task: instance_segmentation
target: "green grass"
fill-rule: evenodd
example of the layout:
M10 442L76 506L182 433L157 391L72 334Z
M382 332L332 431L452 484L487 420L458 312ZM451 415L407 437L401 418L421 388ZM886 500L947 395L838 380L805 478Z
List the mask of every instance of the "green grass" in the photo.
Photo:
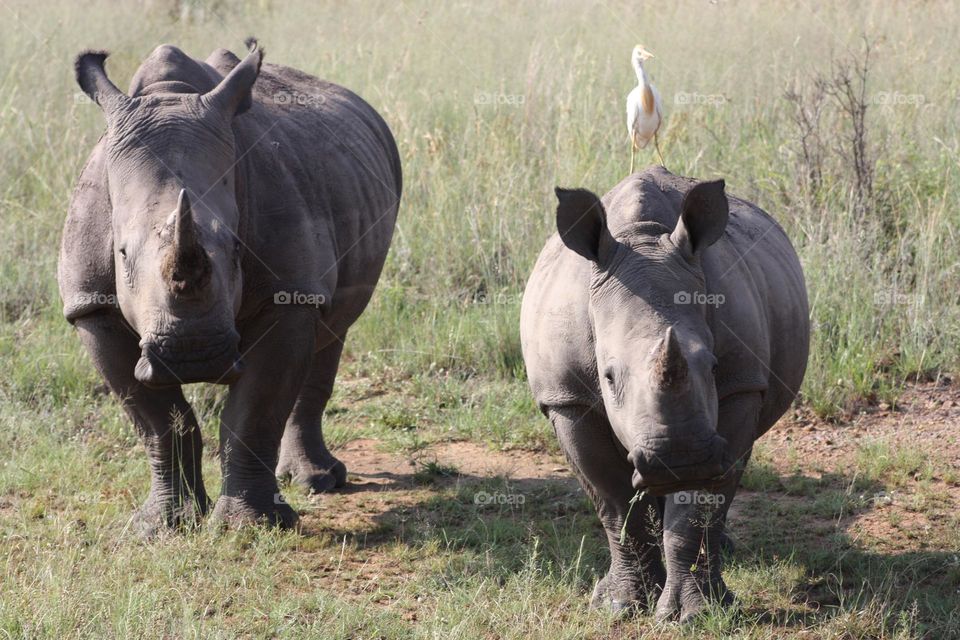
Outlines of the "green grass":
M863 479L870 481L884 481L895 486L903 484L911 480L930 476L932 472L928 454L915 448L905 447L898 444L884 441L873 441L862 445L857 453L857 465Z
M930 466L922 454L881 442L866 444L847 473L813 479L808 460L795 460L786 474L758 455L743 484L757 494L739 535L750 542L733 556L729 580L744 604L731 612L713 611L693 628L655 628L648 615L620 624L585 608L586 596L607 561L596 519L585 502L552 485L532 487L523 509L473 505L474 486L457 485L456 474L421 457L422 502L391 507L369 530L219 533L205 529L145 545L131 538L125 524L149 486L144 456L127 419L107 395L61 313L54 277L61 227L72 184L104 125L98 109L78 97L71 61L84 48L110 48L109 74L123 88L142 59L158 44L172 42L199 58L221 45L240 52L244 36L256 34L272 62L288 64L355 89L384 115L396 135L405 167L405 192L395 241L376 298L349 338L342 379L327 416L327 440L338 446L358 437L376 438L386 452L416 457L438 441L472 440L491 447L558 453L552 432L535 408L526 386L517 328L522 287L553 223L553 185L584 186L603 194L625 174L629 160L622 105L632 81L628 51L641 41L657 55L649 67L668 114L661 142L667 164L676 174L725 178L730 192L759 204L779 220L797 247L806 272L815 333L802 402L824 417L842 416L864 402L893 401L906 381L960 370L960 192L960 142L955 79L957 6L944 3L705 3L382 3L345 6L304 2L183 0L181 17L168 0L138 3L9 0L0 8L0 287L0 635L12 637L579 637L744 638L960 638L956 601L960 523L946 521L921 536L926 551L887 552L825 523L878 508L866 498L880 491L906 492L922 515L943 507L941 479L956 485L956 470ZM869 81L868 128L876 165L875 194L865 217L851 204L849 163L835 150L848 130L834 108L824 113L824 184L814 192L802 183L798 133L784 91L830 69L830 62L857 51L861 31L880 41ZM188 391L204 426L207 486L215 489L220 476L213 446L223 390L198 387ZM922 96L922 103L882 103L888 95ZM292 494L295 507L310 511L318 504ZM897 511L888 521L906 523L911 515ZM800 604L809 597L823 604L816 611ZM501 479L477 487L507 490Z
M627 635L653 632L649 616L619 623L586 608L586 596L607 565L603 536L586 497L557 482L465 477L456 468L425 457L411 472L415 501L372 495L361 504L370 521L336 518L349 496L306 497L292 490L286 495L308 523L303 534L256 529L230 533L204 527L144 545L126 529L130 513L144 496L148 481L140 447L125 429L113 402L102 395L60 407L47 416L50 428L25 434L12 428L19 421L39 422L34 409L6 416L0 448L24 452L0 470L3 501L0 505L0 591L0 628L14 637L212 637L291 635L295 637L482 637L605 638L612 627ZM737 546L728 566L728 582L742 600L732 611L712 611L693 628L665 627L656 632L663 638L791 637L805 630L814 637L889 638L956 637L960 624L952 611L960 576L956 550L955 526L945 521L924 536L928 552L886 552L861 543L852 514L872 512L873 504L850 492L854 475L835 474L815 480L779 473L760 463L771 484L746 496L733 528ZM478 493L525 496L524 502L476 504ZM218 481L217 460L209 451L203 461L210 486ZM380 426L365 435L384 437L390 427ZM915 486L897 485L898 495L912 495ZM204 436L211 443L216 429L207 423Z

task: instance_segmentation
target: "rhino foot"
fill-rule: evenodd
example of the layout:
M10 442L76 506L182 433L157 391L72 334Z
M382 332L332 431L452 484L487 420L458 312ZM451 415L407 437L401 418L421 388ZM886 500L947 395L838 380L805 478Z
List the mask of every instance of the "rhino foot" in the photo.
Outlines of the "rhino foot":
M282 456L276 470L276 475L279 480L287 480L305 489L308 493L315 494L324 493L345 486L347 477L347 470L345 465L331 454L327 453L321 460L315 462L302 456Z
M284 529L291 529L295 527L299 519L299 515L290 505L285 502L279 493L275 493L266 499L257 499L248 494L236 496L221 495L215 504L212 515L212 519L230 528L238 528L253 525L261 525L274 526Z
M185 492L165 493L151 491L146 501L134 514L131 523L133 530L144 539L152 540L166 532L198 527L203 516L209 511L210 502L205 492L194 494Z
M689 574L679 579L668 579L655 610L655 617L658 622L678 620L682 623L690 622L706 607L708 602L715 602L723 606L731 606L735 600L733 592L728 589L722 579L715 581L711 584L703 584L693 575Z
M660 591L660 587L655 581L651 580L652 588L645 588L632 579L625 579L616 575L612 570L598 582L594 589L590 604L591 608L606 609L619 616L626 616L631 615L649 606L656 598Z

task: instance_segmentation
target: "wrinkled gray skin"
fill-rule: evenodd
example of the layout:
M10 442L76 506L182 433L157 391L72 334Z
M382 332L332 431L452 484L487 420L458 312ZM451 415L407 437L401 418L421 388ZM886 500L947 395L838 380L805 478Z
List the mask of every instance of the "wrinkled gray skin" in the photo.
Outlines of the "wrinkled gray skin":
M526 289L522 306L521 339L530 383L539 407L551 421L565 453L596 506L609 541L612 566L596 586L591 604L626 611L656 601L657 618L689 620L711 597L725 603L733 601L720 576L726 514L755 441L788 409L800 386L806 368L809 334L807 297L800 263L785 233L767 214L747 202L725 195L723 181L698 183L657 168L627 177L601 200L588 191L558 189L557 232L542 250ZM647 491L630 512L627 505L638 489ZM620 544L625 519L627 537Z
M393 136L379 115L354 93L291 68L263 63L254 41L243 62L222 48L202 63L171 46L159 46L135 72L128 98L111 83L104 70L105 53L89 52L78 57L75 70L80 87L99 104L106 118L107 131L93 150L75 188L65 226L58 275L65 315L75 326L97 369L120 399L142 437L153 473L150 494L135 518L136 527L148 536L195 518L210 508L201 475L201 440L196 418L180 387L193 381L230 384L221 418L220 453L224 481L213 514L231 525L262 521L291 527L298 516L280 497L276 476L285 476L317 493L345 484L346 468L324 446L320 418L331 393L346 332L368 303L383 266L393 232L401 190L401 167ZM298 293L296 298L274 300L279 292Z

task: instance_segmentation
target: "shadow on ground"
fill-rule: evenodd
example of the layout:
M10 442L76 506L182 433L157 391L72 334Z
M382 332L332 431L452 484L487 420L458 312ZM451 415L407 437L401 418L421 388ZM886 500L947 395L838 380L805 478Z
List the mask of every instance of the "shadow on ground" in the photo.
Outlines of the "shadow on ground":
M827 474L814 478L797 475L779 475L771 468L762 468L762 486L741 490L731 514L731 532L736 547L728 561L727 576L739 576L741 597L735 616L753 624L795 628L819 627L839 616L880 616L884 629L909 628L931 638L960 638L960 558L957 551L945 547L935 531L906 543L913 548L888 552L866 542L859 525L883 506L878 496L889 495L884 486L839 474ZM584 605L596 579L606 570L608 560L605 538L593 509L574 479L566 475L512 478L459 472L439 466L416 470L351 473L351 483L339 492L314 498L303 514L304 536L328 536L353 543L373 562L377 554L398 544L430 548L486 559L481 569L497 580L522 569L533 554L544 572L573 570L575 583L584 592ZM784 583L782 598L769 595L770 585Z

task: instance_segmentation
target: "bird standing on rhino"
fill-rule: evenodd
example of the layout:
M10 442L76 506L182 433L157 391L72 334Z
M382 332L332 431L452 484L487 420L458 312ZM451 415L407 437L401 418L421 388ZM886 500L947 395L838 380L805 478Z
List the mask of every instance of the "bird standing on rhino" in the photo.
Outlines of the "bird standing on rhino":
M134 519L138 529L148 536L207 512L209 503L201 474L201 436L195 415L182 394L182 384L205 382L230 385L219 427L223 484L213 515L233 525L260 521L291 527L298 516L280 497L276 476L286 476L314 492L344 485L347 469L326 449L320 421L332 389L347 331L368 304L382 269L394 230L401 190L401 167L395 141L383 119L353 92L286 66L262 64L263 52L252 39L243 61L222 48L201 62L168 45L159 47L141 64L126 95L111 82L104 71L105 52L83 52L75 62L79 86L104 111L106 131L91 153L71 196L57 273L66 318L74 324L97 369L122 402L142 438L153 474L150 494Z
M607 535L611 557L610 569L595 587L592 604L624 612L655 599L657 618L687 620L711 598L728 604L733 598L721 578L721 552L726 516L755 440L771 427L796 398L805 372L809 346L809 310L803 275L797 256L781 226L756 206L726 194L723 181L699 182L656 168L628 176L601 199L589 191L558 189L557 229L540 254L524 293L521 316L521 341L530 385L539 407L552 423L563 450L595 506Z

